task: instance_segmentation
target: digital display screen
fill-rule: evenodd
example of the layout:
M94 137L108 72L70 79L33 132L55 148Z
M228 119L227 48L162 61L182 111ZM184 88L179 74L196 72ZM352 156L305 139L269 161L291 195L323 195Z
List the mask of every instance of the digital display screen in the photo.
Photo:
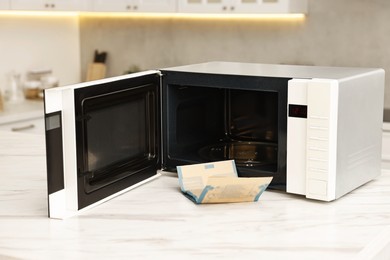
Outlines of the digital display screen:
M306 118L307 118L307 105L294 105L290 104L289 107L289 117Z

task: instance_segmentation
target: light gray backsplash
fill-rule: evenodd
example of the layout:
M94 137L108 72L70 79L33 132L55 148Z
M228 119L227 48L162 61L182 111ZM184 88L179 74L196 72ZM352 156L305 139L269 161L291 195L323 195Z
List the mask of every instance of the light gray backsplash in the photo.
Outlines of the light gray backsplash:
M309 13L304 21L297 21L227 20L168 18L112 18L102 18L82 16L80 22L81 57L82 75L86 75L87 64L92 61L94 49L108 52L108 76L122 75L131 65L138 65L142 70L209 61L231 61L265 63L277 63L337 66L382 67L390 74L390 25L388 16L390 12L390 1L386 0L309 0ZM385 107L390 109L390 82L386 80Z
M27 72L33 70L44 70L48 69L52 70L54 76L58 78L60 85L66 85L80 82L80 59L79 36L79 21L77 17L73 16L38 16L33 13L22 15L16 15L8 14L6 10L0 17L0 48L1 52L0 65L0 91L5 91L10 85L10 77L13 72L20 74L23 82L26 78Z

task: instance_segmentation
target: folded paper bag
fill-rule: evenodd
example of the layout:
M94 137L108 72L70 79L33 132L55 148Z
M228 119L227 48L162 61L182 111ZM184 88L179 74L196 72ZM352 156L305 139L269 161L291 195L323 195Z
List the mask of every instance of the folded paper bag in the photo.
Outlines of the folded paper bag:
M242 178L238 177L234 160L225 161L181 166L177 166L179 178L179 182L182 192L191 200L198 204L209 203L223 203L244 202L257 201L272 180L272 177Z

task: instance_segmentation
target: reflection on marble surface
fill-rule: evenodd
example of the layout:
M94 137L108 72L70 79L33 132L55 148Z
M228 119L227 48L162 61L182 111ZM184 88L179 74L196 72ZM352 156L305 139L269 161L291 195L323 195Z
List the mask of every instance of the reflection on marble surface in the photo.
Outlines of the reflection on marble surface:
M5 133L0 134L0 259L51 259L57 257L68 259L162 259L169 258L211 259L220 258L235 259L239 258L256 259L263 257L275 259L356 259L368 244L374 250L380 251L375 241L390 224L390 172L383 172L382 176L336 201L330 203L307 200L302 197L268 190L264 192L260 201L256 203L244 203L209 205L195 205L182 195L175 174L165 173L160 178L69 219L61 220L47 219L47 203L44 140L42 136Z

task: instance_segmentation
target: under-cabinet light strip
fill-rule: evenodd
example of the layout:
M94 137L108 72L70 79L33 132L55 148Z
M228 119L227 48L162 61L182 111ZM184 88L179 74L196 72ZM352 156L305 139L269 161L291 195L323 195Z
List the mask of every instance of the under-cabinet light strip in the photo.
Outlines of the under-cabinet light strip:
M61 17L65 16L70 17L75 17L79 16L83 17L111 18L163 18L196 19L218 19L222 20L227 19L252 19L275 20L285 21L292 20L301 20L305 19L305 14L300 13L272 14L240 14L198 13L142 13L120 12L76 12L54 11L0 11L0 16L19 16L54 17Z
M97 17L128 18L126 17L163 18L171 18L194 19L232 19L230 18L239 19L261 19L289 20L305 19L305 14L298 13L274 14L242 14L208 13L138 13L116 12L81 12L79 16Z

